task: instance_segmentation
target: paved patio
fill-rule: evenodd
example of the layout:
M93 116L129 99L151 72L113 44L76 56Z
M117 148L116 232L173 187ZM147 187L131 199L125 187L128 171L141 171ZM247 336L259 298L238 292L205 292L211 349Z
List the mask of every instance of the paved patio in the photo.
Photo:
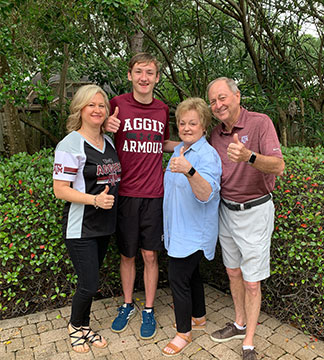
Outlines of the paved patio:
M122 303L122 298L113 298L95 301L92 308L92 320L91 324L94 330L98 330L108 341L108 347L104 349L99 349L92 347L89 353L80 355L71 350L67 334L66 328L70 313L70 307L66 307L55 310L47 311L17 318L0 321L0 360L72 360L76 359L119 360L125 359L130 360L166 359L160 351L174 335L175 331L172 327L174 316L170 289L159 289L157 295L155 306L155 312L158 325L158 332L154 339L144 341L139 338L139 329L141 320L140 311L143 306L144 293L136 293L135 297L139 312L131 321L126 331L120 334L111 333L110 326L116 314L116 307ZM302 360L324 360L324 343L304 334L293 327L281 323L277 320L263 313L260 316L255 339L259 359ZM241 340L236 340L221 344L216 343L210 340L209 334L221 327L229 321L233 321L234 311L231 297L220 292L206 285L207 325L206 331L193 331L193 342L185 349L184 353L176 357L178 360L191 359L198 359L241 360Z

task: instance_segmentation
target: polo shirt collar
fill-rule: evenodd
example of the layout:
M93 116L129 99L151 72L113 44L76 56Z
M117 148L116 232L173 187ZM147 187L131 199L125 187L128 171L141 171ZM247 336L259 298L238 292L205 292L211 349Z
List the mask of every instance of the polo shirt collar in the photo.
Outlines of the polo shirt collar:
M245 109L241 106L240 109L240 114L237 122L234 126L231 132L228 132L225 127L225 124L223 123L220 124L220 129L219 133L225 135L231 135L234 131L235 128L237 128L241 129L245 127L246 121L246 116L247 110Z

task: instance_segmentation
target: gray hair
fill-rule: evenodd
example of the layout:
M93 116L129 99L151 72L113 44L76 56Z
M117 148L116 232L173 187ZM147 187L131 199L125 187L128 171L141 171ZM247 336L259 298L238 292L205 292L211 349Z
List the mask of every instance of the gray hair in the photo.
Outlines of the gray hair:
M219 77L209 83L207 87L207 96L208 94L210 89L216 82L221 81L225 81L231 91L235 94L239 91L239 89L236 83L233 79L225 77Z

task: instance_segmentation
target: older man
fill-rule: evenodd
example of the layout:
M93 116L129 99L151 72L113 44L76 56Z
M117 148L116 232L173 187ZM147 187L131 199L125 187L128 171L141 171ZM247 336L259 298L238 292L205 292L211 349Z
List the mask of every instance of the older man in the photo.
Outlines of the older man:
M222 161L223 171L221 181L221 194L222 198L220 209L219 237L222 249L223 260L230 282L230 287L235 309L235 322L227 324L225 328L218 330L211 335L211 339L216 342L223 342L235 339L243 339L243 360L253 360L257 359L253 341L261 305L261 280L265 279L270 276L270 244L274 221L274 207L271 194L275 183L275 176L283 175L284 164L277 135L271 119L266 115L249 111L240 106L240 92L234 80L222 77L216 79L209 84L207 89L211 109L214 115L221 122L212 131L210 142L220 155Z

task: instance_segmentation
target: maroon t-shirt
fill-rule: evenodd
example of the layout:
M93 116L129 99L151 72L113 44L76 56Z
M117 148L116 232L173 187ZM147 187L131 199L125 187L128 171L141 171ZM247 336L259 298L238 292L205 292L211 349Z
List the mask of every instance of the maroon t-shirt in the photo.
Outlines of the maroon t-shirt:
M225 199L241 203L263 196L273 191L275 180L275 175L263 173L245 162L235 163L229 160L227 153L227 148L229 144L233 142L233 134L237 133L240 141L250 150L263 155L282 158L282 155L278 138L273 124L271 120L267 115L254 112L250 112L241 107L241 111L238 121L230 133L226 131L224 125L221 123L213 129L210 139L211 145L216 149L220 156L222 161L221 196Z
M169 111L167 105L159 100L155 99L149 104L144 104L137 102L134 98L132 92L115 97L110 100L112 114L118 105L119 111L118 117L121 122L120 128L115 135L115 144L122 170L121 181L119 189L119 195L132 197L155 198L163 197L163 171L162 167L163 147L164 140L169 139Z

